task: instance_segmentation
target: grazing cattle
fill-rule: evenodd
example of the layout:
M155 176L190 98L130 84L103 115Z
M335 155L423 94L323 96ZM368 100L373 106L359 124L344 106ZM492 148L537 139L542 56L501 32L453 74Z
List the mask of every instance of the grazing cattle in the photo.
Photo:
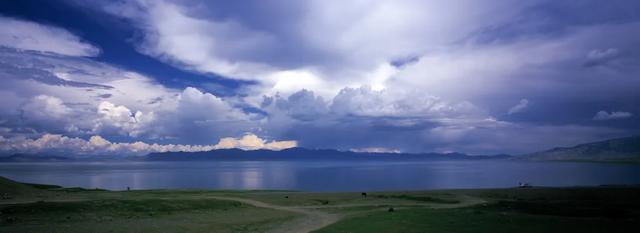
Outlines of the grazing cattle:
M366 192L362 192L361 195L362 197L366 198L367 197L367 193Z
M388 210L388 212L393 212L396 210L392 207L391 206Z

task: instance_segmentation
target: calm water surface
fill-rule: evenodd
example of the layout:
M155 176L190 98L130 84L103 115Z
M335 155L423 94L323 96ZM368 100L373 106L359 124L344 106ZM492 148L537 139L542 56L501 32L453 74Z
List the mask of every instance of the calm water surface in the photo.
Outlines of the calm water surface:
M128 186L134 189L180 188L225 189L278 189L312 191L355 191L378 190L421 190L428 189L513 187L520 181L542 186L571 186L617 184L640 185L640 164L608 164L586 163L547 162L483 161L341 161L337 162L315 161L199 161L196 162L80 162L58 163L0 163L0 176L24 182L54 184L70 187L101 188L115 190L123 190Z

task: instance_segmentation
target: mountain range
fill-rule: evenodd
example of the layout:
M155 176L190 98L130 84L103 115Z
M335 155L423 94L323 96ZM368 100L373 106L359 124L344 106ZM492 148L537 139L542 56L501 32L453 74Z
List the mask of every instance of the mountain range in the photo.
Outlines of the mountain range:
M248 160L252 161L271 160L426 160L473 160L502 159L536 161L573 161L596 162L627 162L640 163L640 135L631 137L621 138L582 144L570 147L560 147L538 152L515 156L503 154L495 155L469 155L462 153L378 153L343 151L328 149L310 149L297 147L278 151L266 150L221 149L202 152L173 152L151 153L145 156L112 158L114 157L101 156L88 158L74 158L67 156L45 155L16 154L0 158L0 162L50 162L84 160L125 160L148 161L183 161L220 160L227 161Z
M2 157L0 157L0 162L56 162L69 161L73 160L73 159L69 157L59 156L45 155L25 154L13 154L13 155Z
M361 152L343 151L328 149L311 149L299 148L292 148L279 151L263 150L221 149L203 152L175 152L153 153L146 156L146 160L157 161L207 160L307 160L395 160L399 159L404 160L419 160L423 159L442 160L486 159L502 159L511 157L507 155L470 155L459 153L422 153L418 154L406 153L375 153Z

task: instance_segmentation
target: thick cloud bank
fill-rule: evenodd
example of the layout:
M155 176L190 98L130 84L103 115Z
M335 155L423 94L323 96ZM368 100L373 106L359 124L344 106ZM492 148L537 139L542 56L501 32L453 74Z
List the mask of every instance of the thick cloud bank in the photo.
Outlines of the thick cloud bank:
M67 142L73 153L89 154L131 152L137 154L153 151L198 150L206 148L280 149L293 146L368 151L499 153L521 153L640 133L640 99L638 95L640 84L640 18L638 1L616 0L552 1L470 0L326 1L315 0L290 2L270 1L143 1L139 0L101 1L72 0L61 2L52 12L60 13L61 9L89 12L70 25L70 19L40 18L36 15L20 18L0 17L0 67L0 133L9 152L59 152ZM91 138L108 140L102 148L91 144ZM271 142L261 138L296 140Z
M148 144L140 141L128 143L117 143L111 142L99 136L92 136L87 140L52 134L46 134L36 139L31 139L18 137L12 138L5 138L0 135L0 153L30 153L35 154L42 153L51 155L66 156L79 156L114 155L118 156L137 155L144 155L154 152L195 152L208 151L218 149L229 149L256 150L260 149L275 150L281 150L296 147L296 141L272 141L268 142L252 134L247 134L240 138L231 138L233 137L222 138L217 144L211 145L194 145L172 144Z

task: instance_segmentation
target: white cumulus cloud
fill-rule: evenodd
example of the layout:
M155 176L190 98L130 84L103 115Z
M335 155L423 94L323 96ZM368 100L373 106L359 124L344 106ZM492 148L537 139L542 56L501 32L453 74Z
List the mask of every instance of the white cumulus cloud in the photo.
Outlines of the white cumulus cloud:
M66 106L62 100L56 97L45 95L39 95L30 99L22 108L23 114L28 118L33 118L37 120L54 119L58 119L66 116L72 112L70 108Z
M227 149L236 148L246 150L255 150L259 149L278 150L292 148L297 146L297 141L273 141L269 142L253 134L247 134L239 138L227 137L220 139L218 143L214 147L217 149Z
M363 86L358 88L344 88L334 98L331 105L331 110L335 113L341 115L372 116L414 117L432 118L445 117L454 117L474 115L480 113L479 109L469 102L450 103L436 96L430 95L423 91L407 89L408 90L392 89L375 90L368 86Z
M118 130L120 134L136 137L145 131L147 126L152 123L155 119L153 112L145 114L140 111L133 112L125 106L121 105L116 105L107 101L102 101L97 107L97 115L96 124L93 131L101 131L105 128L112 127Z

